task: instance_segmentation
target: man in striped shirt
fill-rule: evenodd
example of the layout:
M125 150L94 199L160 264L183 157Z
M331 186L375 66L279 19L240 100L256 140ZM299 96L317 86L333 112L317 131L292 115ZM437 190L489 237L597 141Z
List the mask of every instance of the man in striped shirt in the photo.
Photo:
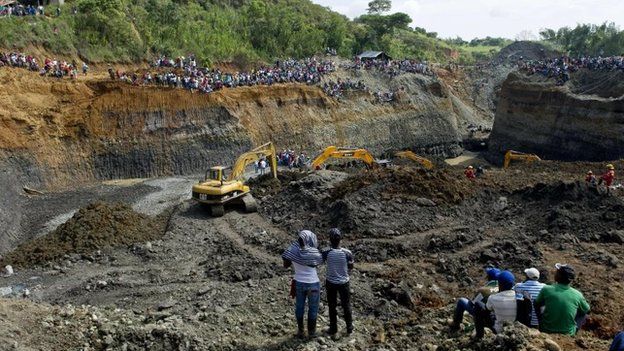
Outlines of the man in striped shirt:
M351 251L339 246L342 236L342 232L337 228L332 228L329 233L331 248L323 253L323 259L327 264L326 285L330 322L330 326L327 333L334 336L337 332L337 295L340 295L340 299L343 310L348 335L352 333L353 329L352 315L350 301L349 271L353 268L354 260Z
M527 278L524 282L517 284L514 289L516 292L517 298L521 299L526 293L530 297L532 306L545 284L539 282L540 274L539 270L535 268L529 268L524 270L524 272ZM531 313L530 327L534 328L538 328L538 320L534 307Z

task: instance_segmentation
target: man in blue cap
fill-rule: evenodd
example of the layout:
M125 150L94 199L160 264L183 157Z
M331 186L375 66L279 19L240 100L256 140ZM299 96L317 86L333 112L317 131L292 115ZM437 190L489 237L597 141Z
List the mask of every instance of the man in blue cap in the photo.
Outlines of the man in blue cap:
M467 312L474 317L475 315L475 306L478 304L485 304L490 296L498 291L498 282L497 280L500 270L496 268L487 268L485 271L488 281L484 286L477 290L477 295L471 300L464 298L458 299L454 314L453 320L450 324L451 331L458 331L462 321L464 312Z
M513 289L515 282L515 276L509 271L502 271L498 276L497 280L498 282L499 292L490 296L486 304L487 311L492 311L494 319L493 329L496 333L500 333L503 328L503 323L508 322L512 323L516 320L517 310L516 293ZM483 336L483 329L481 329L481 333L476 325L477 333L477 337Z

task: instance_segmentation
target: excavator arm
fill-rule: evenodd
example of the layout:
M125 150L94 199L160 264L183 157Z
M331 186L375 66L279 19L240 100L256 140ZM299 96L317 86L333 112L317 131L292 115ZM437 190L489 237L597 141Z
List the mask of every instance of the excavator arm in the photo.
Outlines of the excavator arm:
M266 157L271 168L273 178L277 178L277 168L276 151L274 145L270 142L269 142L240 155L233 166L232 171L228 178L228 181L242 179L246 166L264 157Z
M430 160L420 156L409 150L405 150L407 151L400 151L396 153L395 154L396 157L408 158L409 159L419 163L420 164L426 169L431 170L429 169L433 169L433 164Z
M523 160L529 162L537 161L541 161L540 157L534 154L529 154L516 151L512 150L508 150L505 154L503 167L506 169L509 167L512 160Z
M333 146L329 146L320 154L312 161L311 165L312 169L316 169L322 165L327 159L331 158L335 158L339 159L343 158L348 159L357 159L361 160L369 166L373 166L375 160L373 156L368 151L364 149L350 148L339 147Z

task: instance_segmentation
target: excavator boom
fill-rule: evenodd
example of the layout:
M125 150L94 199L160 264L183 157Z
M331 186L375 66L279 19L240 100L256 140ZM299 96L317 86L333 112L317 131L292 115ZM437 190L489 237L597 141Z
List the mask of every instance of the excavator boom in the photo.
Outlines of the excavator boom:
M537 161L541 161L540 157L534 154L529 154L516 151L512 150L508 150L505 155L504 160L504 164L503 166L505 170L509 167L512 160L523 160L529 162Z
M273 178L277 178L277 168L276 151L274 145L270 142L269 142L239 156L232 168L232 171L228 178L228 181L237 180L243 177L246 166L264 157L266 157L271 168Z
M419 163L420 164L426 169L431 170L429 169L433 169L433 164L429 159L419 156L413 152L409 150L405 150L407 151L400 151L396 153L395 154L396 157L408 158L409 159Z
M359 148L348 148L332 146L329 146L320 154L312 161L311 165L312 169L316 169L322 165L327 159L331 158L335 158L342 159L340 158L351 159L357 159L361 160L369 166L373 166L375 160L373 156L367 150Z

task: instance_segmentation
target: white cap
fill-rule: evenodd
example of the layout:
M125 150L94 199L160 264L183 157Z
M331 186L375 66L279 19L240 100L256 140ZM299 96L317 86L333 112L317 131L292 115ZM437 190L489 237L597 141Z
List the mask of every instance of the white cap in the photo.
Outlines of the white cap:
M529 279L538 280L540 276L540 271L535 268L527 268L529 269L525 269L524 272Z

